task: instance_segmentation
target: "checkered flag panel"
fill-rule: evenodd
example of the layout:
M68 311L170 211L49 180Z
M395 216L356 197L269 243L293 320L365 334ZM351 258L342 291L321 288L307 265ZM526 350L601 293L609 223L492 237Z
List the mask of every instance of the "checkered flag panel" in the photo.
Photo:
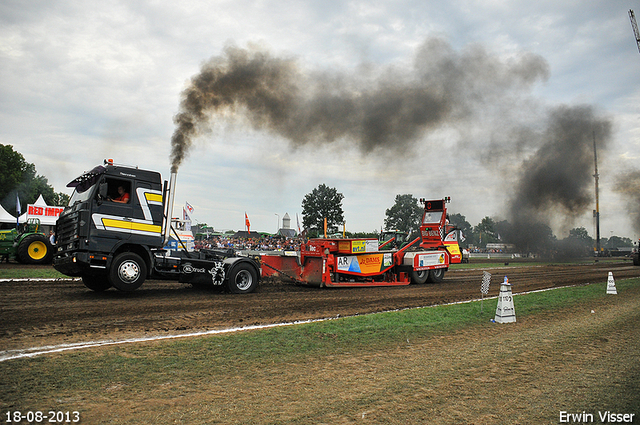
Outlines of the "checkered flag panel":
M483 273L483 277L481 287L481 291L484 295L488 294L490 283L491 278L491 274L485 271Z

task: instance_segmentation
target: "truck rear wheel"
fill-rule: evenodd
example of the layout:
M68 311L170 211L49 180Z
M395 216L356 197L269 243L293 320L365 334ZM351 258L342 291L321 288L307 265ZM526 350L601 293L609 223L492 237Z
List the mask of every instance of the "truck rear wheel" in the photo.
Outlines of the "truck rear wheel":
M228 287L230 292L238 294L250 293L254 291L258 284L257 271L250 265L241 263L234 267L228 277Z
M112 286L109 280L107 275L83 275L82 278L83 284L88 288L99 293L108 289Z
M429 276L429 270L415 271L414 269L411 274L411 279L412 283L417 284L424 284L427 280Z
M33 234L25 237L18 246L17 255L20 262L26 264L47 264L51 262L53 254L53 249L48 239L44 235L38 234Z
M146 264L141 257L134 253L126 252L119 255L114 259L109 272L109 281L113 287L121 291L129 292L137 289L142 285L146 278L147 272L147 268Z
M427 280L428 282L433 283L439 283L443 281L445 273L445 269L441 268L439 269L434 269L429 271L429 276Z

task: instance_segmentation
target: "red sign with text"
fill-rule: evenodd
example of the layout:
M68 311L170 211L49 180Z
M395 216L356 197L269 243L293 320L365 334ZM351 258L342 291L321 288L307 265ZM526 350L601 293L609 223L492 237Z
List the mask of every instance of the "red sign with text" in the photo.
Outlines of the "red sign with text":
M64 209L64 207L46 206L47 207L35 205L28 204L28 208L27 215L30 218L58 217Z

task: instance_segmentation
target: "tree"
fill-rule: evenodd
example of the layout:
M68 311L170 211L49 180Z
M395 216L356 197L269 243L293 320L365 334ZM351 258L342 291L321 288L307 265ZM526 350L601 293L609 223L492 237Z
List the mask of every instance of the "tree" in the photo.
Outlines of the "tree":
M559 244L559 255L568 258L576 258L584 256L587 256L592 253L595 245L594 239L589 236L588 231L583 227L571 229L569 232L569 236L561 241Z
M629 247L633 246L633 242L630 238L624 237L615 236L611 236L607 241L603 243L604 248L611 249L616 249L622 247Z
M502 239L505 243L514 244L519 251L525 253L535 253L545 257L549 257L553 256L556 250L557 241L551 228L546 224L541 222L524 219L525 220L519 220L514 223L503 222L498 228Z
M397 195L395 199L395 204L390 208L386 210L386 217L384 222L386 230L397 230L411 234L413 232L419 230L420 223L422 216L422 209L418 202L419 201L410 194L405 194L403 195Z
M11 145L0 145L0 188L0 199L4 208L10 213L16 214L16 193L19 197L22 205L22 210L24 213L24 205L35 202L41 194L48 205L66 205L70 197L63 193L56 193L53 188L48 184L48 180L43 176L37 175L35 165L27 162L21 153L14 151Z
M496 234L495 227L495 223L493 219L489 217L484 217L480 223L474 227L474 232L478 240L479 245L484 246L488 243L494 243L498 241Z
M324 219L327 218L327 227L335 232L338 226L344 222L342 203L344 195L338 192L336 188L331 188L322 184L305 196L302 203L303 226L307 229L314 229L319 233L324 227Z

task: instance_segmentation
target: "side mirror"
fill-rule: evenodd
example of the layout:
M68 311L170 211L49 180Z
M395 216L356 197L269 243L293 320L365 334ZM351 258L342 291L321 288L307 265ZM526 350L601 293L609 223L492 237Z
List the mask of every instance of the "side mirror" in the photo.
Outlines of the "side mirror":
M108 190L108 185L106 182L102 182L99 184L98 195L98 203L100 203L107 198Z

